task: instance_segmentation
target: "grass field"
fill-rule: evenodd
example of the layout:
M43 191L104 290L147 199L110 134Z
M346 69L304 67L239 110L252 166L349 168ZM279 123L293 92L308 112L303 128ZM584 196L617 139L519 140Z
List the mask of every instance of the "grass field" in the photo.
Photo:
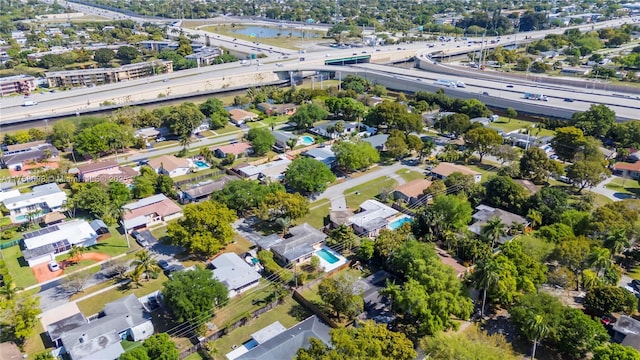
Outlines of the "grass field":
M308 40L303 40L298 37L289 37L288 34L291 29L282 29L282 33L280 37L269 38L263 37L257 38L232 32L233 29L237 29L241 28L237 26L233 28L227 25L214 25L210 26L205 26L200 29L218 34L248 41L257 41L261 44L271 45L274 46L292 49L297 49L306 43L315 44L321 38L316 38ZM305 31L305 34L310 33L315 33L321 35L325 35L314 31Z
M640 182L636 180L616 177L611 182L606 185L606 188L619 192L624 193L636 195L640 195Z
M368 199L372 199L379 195L382 189L392 189L397 185L397 181L386 176L375 179L355 187L347 189L344 193L346 199L346 203L349 208L355 209L363 202Z
M544 136L552 136L556 133L554 131L547 129L540 129L539 133L537 127L539 123L515 119L510 120L504 117L500 117L499 120L490 124L489 127L496 129L501 130L508 133L516 130L523 129L535 125L537 129L532 129L531 135L543 137Z
M212 322L219 328L222 328L248 315L253 311L263 305L264 300L272 294L274 289L267 280L261 278L259 286L250 290L230 300L229 303L222 308L216 311Z
M324 226L324 219L330 214L331 203L329 199L322 199L317 201L310 204L310 211L308 215L298 220L297 219L297 224L308 223L315 228L319 228Z
M469 169L480 172L482 174L482 178L481 183L488 181L491 176L495 176L497 173L498 168L493 168L492 165L486 164L483 163L482 165L478 165L474 164L466 165Z
M251 334L277 321L278 321L286 328L291 327L310 315L308 311L291 298L288 298L283 304L265 313L241 327L235 329L228 334L214 341L213 344L217 350L217 354L213 355L216 360L226 360L225 354L233 350L234 345L239 346L250 339Z
M419 179L424 179L425 175L421 172L411 170L404 168L397 171L396 170L396 174L401 176L406 182L408 182Z
M148 281L145 280L141 280L141 286L137 288L133 284L130 289L124 290L117 288L109 290L79 302L77 304L81 312L87 316L100 312L104 307L104 305L108 303L129 295L133 294L139 297L146 295L163 288L163 283L169 279L164 274L160 273L156 279L152 279Z
M13 277L16 287L27 287L36 284L37 282L34 274L30 267L24 262L21 251L19 246L15 246L1 250L2 257L5 261L9 272Z

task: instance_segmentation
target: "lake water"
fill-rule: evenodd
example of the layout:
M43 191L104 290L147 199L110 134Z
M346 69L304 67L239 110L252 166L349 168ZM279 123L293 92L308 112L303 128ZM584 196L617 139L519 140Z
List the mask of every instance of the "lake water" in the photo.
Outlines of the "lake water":
M294 27L275 27L253 26L244 26L240 28L232 28L228 31L232 33L259 38L277 38L279 33L281 37L288 37L291 32L293 37L301 38L304 31L304 38L317 38L320 36L315 32L308 31L299 28L299 25L294 25Z

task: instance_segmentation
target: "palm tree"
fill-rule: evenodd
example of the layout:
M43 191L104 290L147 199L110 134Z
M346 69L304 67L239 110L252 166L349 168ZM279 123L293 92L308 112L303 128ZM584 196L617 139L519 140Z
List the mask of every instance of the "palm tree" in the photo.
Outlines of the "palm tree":
M505 224L501 220L500 218L496 216L489 220L481 229L481 236L482 236L491 241L491 248L493 249L495 245L495 242L499 241L501 237L506 236L507 232L507 228Z
M531 228L534 229L538 226L542 224L542 213L539 211L534 209L530 209L527 214L527 218L530 220L531 224Z
M291 218L287 217L283 217L281 218L277 218L275 222L282 230L282 236L286 235L286 234L288 230L292 224L292 222Z
M500 273L502 269L501 265L495 260L496 259L492 257L481 261L476 264L474 275L476 281L476 285L483 289L483 296L481 312L481 317L484 316L484 313L486 301L487 291L495 285L497 284L500 279Z
M587 264L592 267L596 268L596 275L600 276L601 271L611 266L612 265L611 254L609 249L597 247L591 252L587 258Z
M74 245L71 249L68 254L68 261L71 263L76 263L80 261L82 256L87 250L84 246L78 246Z
M547 335L549 331L549 327L542 315L536 315L531 317L525 322L524 326L523 331L527 338L533 342L532 354L531 359L535 359L535 355L537 346L543 338Z
M607 236L604 242L605 247L610 250L612 257L621 253L630 246L630 241L627 235L626 230L621 228L618 228L611 231Z
M150 253L146 250L140 250L136 255L136 259L131 264L135 266L134 273L140 273L140 274L144 273L147 280L147 282L150 278L150 274L156 274L159 272L159 268L156 261L155 261Z

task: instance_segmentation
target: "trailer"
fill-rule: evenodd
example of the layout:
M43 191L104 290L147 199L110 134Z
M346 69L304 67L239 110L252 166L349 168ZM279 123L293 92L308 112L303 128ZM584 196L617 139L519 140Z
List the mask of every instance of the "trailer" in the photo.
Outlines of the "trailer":
M525 99L534 100L544 101L548 101L548 99L545 95L541 94L529 93L525 93L524 96Z

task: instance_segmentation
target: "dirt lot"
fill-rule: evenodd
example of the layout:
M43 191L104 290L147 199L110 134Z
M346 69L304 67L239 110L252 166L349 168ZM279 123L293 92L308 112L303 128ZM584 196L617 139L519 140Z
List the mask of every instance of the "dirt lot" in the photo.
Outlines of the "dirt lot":
M48 263L44 263L32 267L32 271L33 271L37 281L40 283L50 280L54 279L64 274L64 270L66 267L68 265L64 262L60 264L61 269L57 271L53 272L48 269ZM109 259L108 255L101 253L94 252L90 252L81 255L81 260L92 260L98 262L103 261Z

